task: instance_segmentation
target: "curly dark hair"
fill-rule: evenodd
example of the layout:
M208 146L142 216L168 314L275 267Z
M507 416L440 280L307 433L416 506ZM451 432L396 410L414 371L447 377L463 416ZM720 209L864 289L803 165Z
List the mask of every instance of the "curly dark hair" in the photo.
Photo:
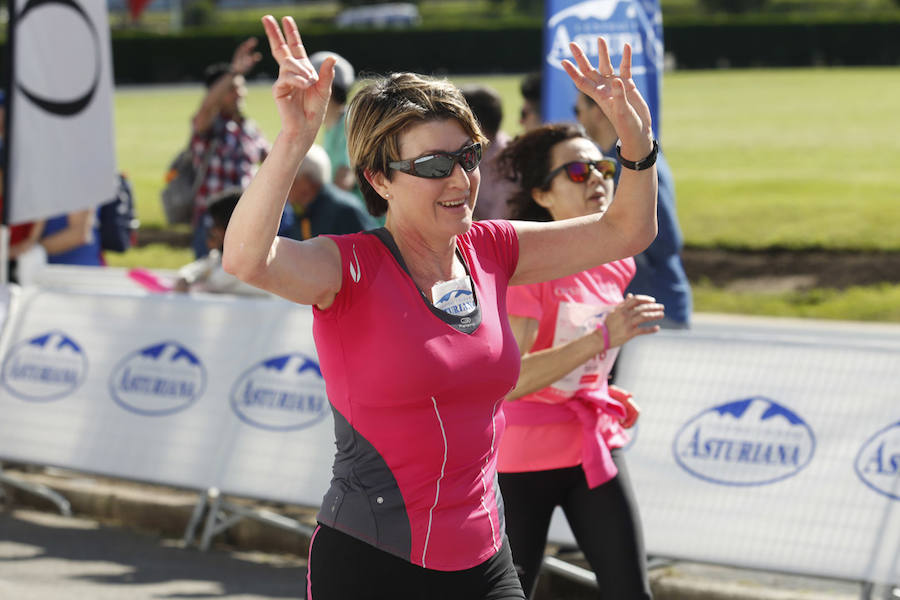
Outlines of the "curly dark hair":
M517 183L518 187L507 200L511 218L519 220L540 221L549 221L553 220L549 212L532 198L532 189L549 189L549 184L544 184L544 180L550 169L551 151L558 143L575 138L588 138L582 126L569 123L559 123L541 126L516 138L505 147L497 159L501 172L505 177Z

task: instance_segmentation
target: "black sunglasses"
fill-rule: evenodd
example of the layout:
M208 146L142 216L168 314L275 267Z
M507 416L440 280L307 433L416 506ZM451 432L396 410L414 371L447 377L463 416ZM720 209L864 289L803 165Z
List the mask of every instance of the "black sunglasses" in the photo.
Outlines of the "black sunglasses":
M414 176L424 178L444 178L450 176L456 163L460 164L464 171L471 172L478 166L482 157L482 146L479 141L454 152L443 152L435 153L408 160L390 162L388 166L393 169Z
M596 171L605 179L612 179L616 171L616 163L608 159L603 159L599 161L576 161L567 163L549 172L541 185L547 186L557 174L563 170L571 181L577 183L583 183L588 180L592 170Z

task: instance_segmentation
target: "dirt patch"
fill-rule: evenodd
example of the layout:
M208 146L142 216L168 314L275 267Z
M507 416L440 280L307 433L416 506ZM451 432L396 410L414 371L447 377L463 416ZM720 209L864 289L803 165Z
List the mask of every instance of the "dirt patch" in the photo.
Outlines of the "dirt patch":
M178 231L162 229L137 229L137 247L153 244L163 244L179 248L190 247L192 235L190 231Z
M772 250L758 251L737 251L714 249L685 248L681 256L689 279L693 282L708 281L715 286L735 291L765 291L774 292L820 288L844 289L853 286L867 286L882 283L900 284L900 252L845 252ZM191 232L155 229L138 231L138 246L157 243L178 247L189 247L191 238Z
M826 288L844 289L853 286L868 286L883 283L900 284L900 253L870 252L791 251L785 250L751 251L736 251L686 248L681 256L690 281L695 282L706 280L718 287L740 291L781 291Z

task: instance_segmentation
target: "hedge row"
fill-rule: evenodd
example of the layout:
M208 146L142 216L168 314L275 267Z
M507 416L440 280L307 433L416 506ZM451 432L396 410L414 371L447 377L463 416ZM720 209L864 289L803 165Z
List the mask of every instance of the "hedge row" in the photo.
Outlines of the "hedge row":
M334 50L345 56L357 69L379 73L402 70L430 73L438 72L457 73L518 72L534 69L540 62L541 32L535 27L497 31L474 30L470 31L374 30L340 31L319 34L304 33L304 44L310 52L322 49ZM117 83L130 83L199 80L206 65L215 61L229 60L237 44L245 38L240 35L204 35L189 37L145 37L113 38L114 69ZM263 37L260 42L267 57L257 69L274 77L278 66L267 54L267 43Z
M692 69L721 67L840 65L900 65L900 22L740 25L734 24L665 26L665 47L675 58L678 68ZM346 56L358 69L378 73L394 70L409 70L427 73L489 73L528 72L541 65L541 29L532 27L499 29L453 30L309 31L303 35L307 49L332 49ZM206 64L229 59L235 47L247 35L237 31L228 34L204 32L175 37L130 32L113 35L114 70L116 83L136 83L198 81ZM274 77L277 68L273 60L267 58L259 70Z
M726 65L734 67L827 65L831 66L900 65L900 22L873 22L869 23L776 24L763 26L741 25L691 25L668 27L664 30L666 50L674 54L678 67L694 69Z

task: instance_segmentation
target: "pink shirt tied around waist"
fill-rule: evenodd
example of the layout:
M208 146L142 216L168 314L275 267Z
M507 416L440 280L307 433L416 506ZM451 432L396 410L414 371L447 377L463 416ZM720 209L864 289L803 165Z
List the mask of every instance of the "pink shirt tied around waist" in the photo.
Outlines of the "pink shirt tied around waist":
M619 350L615 348L608 351L605 359L595 358L592 364L575 370L554 385L504 404L507 426L500 448L498 470L502 472L523 472L563 468L582 464L590 488L606 482L618 473L608 449L623 446L631 439L619 422L625 415L624 398L608 388L607 377ZM531 351L539 351L588 331L604 320L610 309L624 299L623 292L634 273L634 261L630 258L604 265L567 277L543 283L509 288L508 307L510 314L539 320L539 331ZM560 330L569 327L569 333Z
M535 426L559 423L578 423L581 428L581 461L589 487L593 488L606 482L618 473L609 451L609 447L621 447L629 441L629 435L617 423L626 416L626 410L621 402L607 396L610 392L607 388L602 395L592 391L581 391L564 402L556 404L551 404L540 402L519 401L508 402L504 407L508 427L513 426Z

